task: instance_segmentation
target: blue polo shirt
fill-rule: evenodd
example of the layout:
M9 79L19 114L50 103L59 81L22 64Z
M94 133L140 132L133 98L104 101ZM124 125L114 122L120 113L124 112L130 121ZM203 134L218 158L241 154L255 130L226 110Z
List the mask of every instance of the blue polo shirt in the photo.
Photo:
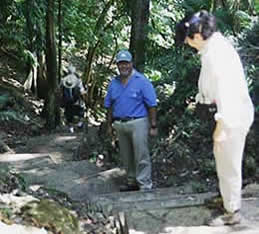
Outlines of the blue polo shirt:
M148 115L148 111L147 107L153 107L157 106L156 98L156 94L152 84L144 75L134 70L133 75L129 79L127 84L123 85L120 80L119 76L113 78L109 85L106 97L105 96L104 105L106 109L112 107L113 118L138 117L145 117Z

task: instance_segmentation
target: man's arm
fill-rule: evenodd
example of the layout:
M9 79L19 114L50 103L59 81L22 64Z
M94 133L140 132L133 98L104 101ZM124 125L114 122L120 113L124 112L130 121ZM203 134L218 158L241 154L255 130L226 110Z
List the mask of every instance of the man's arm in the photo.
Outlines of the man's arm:
M150 135L152 136L156 136L158 133L157 127L156 116L156 107L150 107L148 111L149 115L150 127Z
M156 128L157 127L156 118L156 107L150 107L148 112L149 114L150 127L152 128Z
M108 126L112 126L112 107L109 107L107 110L107 116L106 114L107 122Z
M112 107L109 107L107 110L106 118L107 122L107 130L108 134L112 136L113 135L112 120L113 119L112 114Z

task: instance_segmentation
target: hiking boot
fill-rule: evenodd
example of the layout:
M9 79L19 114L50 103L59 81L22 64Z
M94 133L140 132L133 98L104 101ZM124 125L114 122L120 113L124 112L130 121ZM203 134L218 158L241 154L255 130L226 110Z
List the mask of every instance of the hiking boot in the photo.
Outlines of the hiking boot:
M147 187L141 187L140 190L142 192L151 192L153 190L151 186L151 188Z
M121 192L134 191L138 191L139 190L139 186L136 184L124 184L126 185L122 185L121 184L120 189Z
M235 211L237 212L231 213L229 212L223 215L219 216L216 218L209 221L208 224L210 226L218 226L231 225L240 224L241 220L241 215L239 211Z

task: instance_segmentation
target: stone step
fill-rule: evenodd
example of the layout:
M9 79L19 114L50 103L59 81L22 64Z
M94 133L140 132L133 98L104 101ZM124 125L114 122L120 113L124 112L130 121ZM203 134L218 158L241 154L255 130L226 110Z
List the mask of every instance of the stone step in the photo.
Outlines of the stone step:
M125 216L127 221L127 225L129 230L129 234L138 234L142 233L151 234L259 234L259 217L258 215L259 199L253 198L255 199L243 199L241 212L242 218L241 224L233 226L211 227L205 226L208 220L216 216L215 209L209 209L205 206L194 206L175 208L170 208L152 209L139 211L131 210L125 211Z
M65 193L73 200L81 201L83 202L96 196L96 194L111 193L119 190L116 181L124 176L125 172L119 168L115 168L104 171L100 168L86 160L76 161L69 161L57 162L54 154L50 153L51 154L29 154L6 154L0 155L0 169L4 168L20 175L24 178L26 185L30 187L36 185L58 190Z
M146 210L152 208L152 209L171 208L178 208L192 206L198 206L203 205L205 200L210 198L216 195L216 193L211 193L189 194L176 194L175 189L173 188L163 188L159 189L155 189L151 191L145 192L140 191L132 192L121 192L99 195L94 198L92 202L95 202L106 210L113 213L113 212L135 210Z
M162 188L156 189L146 192L139 191L125 192L117 192L104 194L100 194L93 197L92 202L102 207L107 211L114 213L114 212L131 211L131 210L138 211L154 209L179 208L201 206L205 206L205 201L210 199L219 194L211 192L206 193L186 194L180 194L175 188L172 187L168 188ZM250 188L246 188L243 192L243 201L255 200L259 200L258 186L256 187L251 186Z
M217 228L213 227L203 226L209 219L215 215L215 209L210 209L204 204L206 199L208 199L216 195L215 193L185 194L177 194L176 189L172 188L166 188L158 189L148 192L143 192L139 191L135 192L120 192L100 195L96 196L93 200L97 205L102 206L105 211L115 214L122 211L124 213L128 229L130 234L138 234L142 233L153 234L160 234L164 233L171 234L225 234L255 234L259 233L259 212L258 214L259 200L258 192L259 187L256 185L246 189L243 192L242 208L241 213L243 217L241 224L234 227L221 227Z

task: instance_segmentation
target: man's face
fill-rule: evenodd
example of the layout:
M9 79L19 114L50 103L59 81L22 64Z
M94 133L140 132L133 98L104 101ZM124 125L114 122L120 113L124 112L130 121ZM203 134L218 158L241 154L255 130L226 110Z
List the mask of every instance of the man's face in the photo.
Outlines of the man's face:
M118 63L117 64L119 71L120 75L122 78L126 78L130 76L132 72L133 66L132 62L122 61Z

